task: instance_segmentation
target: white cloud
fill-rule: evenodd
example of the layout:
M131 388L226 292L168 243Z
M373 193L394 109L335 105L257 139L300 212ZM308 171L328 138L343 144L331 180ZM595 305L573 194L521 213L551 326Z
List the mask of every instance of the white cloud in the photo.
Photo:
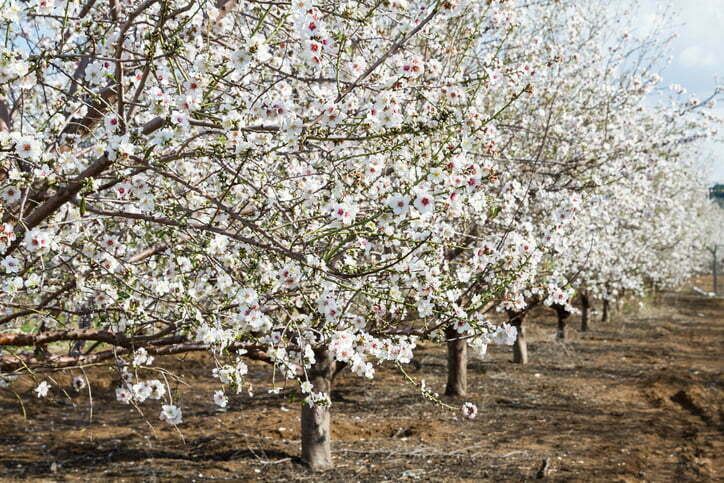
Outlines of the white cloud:
M678 57L679 62L686 67L703 67L705 68L717 66L719 63L717 56L714 52L705 50L704 48L698 45L692 45L682 50Z

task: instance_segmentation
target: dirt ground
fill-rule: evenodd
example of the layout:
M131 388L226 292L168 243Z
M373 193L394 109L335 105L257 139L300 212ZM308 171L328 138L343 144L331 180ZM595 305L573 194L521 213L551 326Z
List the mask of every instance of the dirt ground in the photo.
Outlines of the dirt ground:
M546 461L549 481L724 481L724 413L722 393L724 362L724 300L697 296L690 288L661 294L643 307L637 305L616 312L611 322L601 324L595 314L592 332L578 333L578 318L571 317L570 341L554 341L555 325L551 312L536 312L529 324L529 365L511 364L510 347L492 347L487 360L470 362L470 398L481 409L475 421L461 420L457 413L441 411L426 400L392 367L381 367L372 383L343 372L333 393L333 447L336 469L323 474L312 474L299 463L298 405L291 390L277 395L267 394L269 368L251 363L250 372L257 396L233 396L226 411L219 411L209 400L216 387L207 362L199 355L176 358L171 364L192 386L179 385L177 395L185 416L179 432L159 420L160 403L143 403L145 418L132 408L114 401L112 372L104 368L90 368L92 406L87 393L55 393L52 399L37 401L29 381L17 381L14 392L0 389L0 475L4 481L26 479L61 480L144 481L186 479L354 481L408 480L461 481L517 481L533 479ZM426 346L417 355L421 367L410 367L410 374L443 392L445 376L445 354L440 347ZM68 381L74 373L54 376L59 382ZM696 284L703 289L708 281L700 279Z

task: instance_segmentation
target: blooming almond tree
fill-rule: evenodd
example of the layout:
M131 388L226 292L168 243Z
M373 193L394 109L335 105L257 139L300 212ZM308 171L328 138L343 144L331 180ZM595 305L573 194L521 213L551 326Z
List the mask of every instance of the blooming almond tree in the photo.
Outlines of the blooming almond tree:
M329 395L334 374L344 365L361 377L373 378L377 362L408 363L420 339L440 340L441 328L463 326L470 344L512 343L516 331L487 322L479 313L489 299L469 290L482 265L479 256L450 256L452 251L472 251L461 228L477 226L489 206L516 202L502 195L494 173L502 169L498 164L456 164L452 157L498 141L490 123L532 89L531 65L503 55L506 39L516 26L512 2L400 1L371 3L295 0L291 2L146 0L142 2L8 2L1 13L3 34L0 163L1 228L0 369L3 382L23 372L75 367L107 361L118 367L120 379L116 394L120 404L162 400L161 419L181 425L184 416L164 384L150 377L161 355L207 350L215 354L213 374L225 388L212 396L221 407L228 403L227 390L242 390L248 357L272 363L285 378L296 380L305 396L302 415L302 458L315 470L331 466ZM523 267L513 264L500 284L513 284ZM463 414L474 418L477 409L466 403ZM45 380L36 393L43 397L51 388ZM487 91L497 82L494 99Z

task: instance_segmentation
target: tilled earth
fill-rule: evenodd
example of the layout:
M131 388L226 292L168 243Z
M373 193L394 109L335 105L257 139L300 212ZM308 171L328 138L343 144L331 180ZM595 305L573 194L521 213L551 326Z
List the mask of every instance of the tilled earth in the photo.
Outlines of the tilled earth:
M32 380L17 381L10 391L0 389L0 477L5 480L172 480L181 479L378 481L382 480L519 481L544 476L550 480L585 481L707 481L724 479L724 413L722 393L724 362L724 298L706 298L686 290L660 294L645 307L614 312L611 322L601 324L595 314L591 332L578 333L576 316L572 316L569 341L556 342L552 313L537 311L529 322L529 365L513 365L509 347L492 347L486 360L470 362L468 399L481 409L475 421L462 420L457 413L442 410L420 396L395 367L381 367L372 382L344 372L333 391L333 447L336 469L322 474L309 472L299 461L299 403L292 389L269 395L269 368L261 364L250 364L250 380L257 395L233 395L226 411L219 411L210 401L217 384L210 376L210 362L198 354L166 360L162 365L183 376L189 387L167 376L185 416L178 431L159 420L160 402L143 403L140 411L114 401L115 373L106 367L86 368L92 388L81 393L56 391L50 399L36 400ZM409 366L409 375L443 392L445 377L445 354L443 348L429 345L417 353L418 366ZM67 385L74 373L52 375L57 382Z

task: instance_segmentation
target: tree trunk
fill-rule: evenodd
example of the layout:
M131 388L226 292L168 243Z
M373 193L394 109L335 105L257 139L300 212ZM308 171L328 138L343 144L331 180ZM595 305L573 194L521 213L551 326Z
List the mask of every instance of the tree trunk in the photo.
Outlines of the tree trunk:
M608 299L604 299L603 302L602 314L601 321L603 322L607 322L609 317L609 303Z
M91 327L92 315L92 311L96 308L92 298L87 304L83 306L83 311L88 313L80 316L78 325L79 329L87 329ZM77 356L81 355L83 350L85 346L85 341L79 340L74 343L70 348L69 355L73 356Z
M590 303L589 299L587 295L582 294L580 297L582 306L581 311L581 331L585 332L589 330L589 315Z
M461 397L467 395L467 344L465 340L459 338L460 334L452 327L446 327L445 334L447 339L448 369L448 376L445 394L449 396L457 396Z
M513 348L513 363L528 364L527 345L525 334L524 320L527 312L520 312L508 311L509 323L517 329L517 336Z
M558 324L557 335L557 339L561 340L565 340L567 337L567 319L570 314L563 305L554 304L553 307L556 312L557 316Z
M718 296L718 272L717 255L717 251L718 245L715 244L712 251L713 257L712 265L713 279L713 293Z
M319 471L328 469L332 467L331 447L330 410L328 405L311 407L303 402L301 418L302 461L314 471ZM315 350L315 364L309 369L307 373L315 393L322 392L329 396L331 392L332 379L335 372L335 363L327 349Z

